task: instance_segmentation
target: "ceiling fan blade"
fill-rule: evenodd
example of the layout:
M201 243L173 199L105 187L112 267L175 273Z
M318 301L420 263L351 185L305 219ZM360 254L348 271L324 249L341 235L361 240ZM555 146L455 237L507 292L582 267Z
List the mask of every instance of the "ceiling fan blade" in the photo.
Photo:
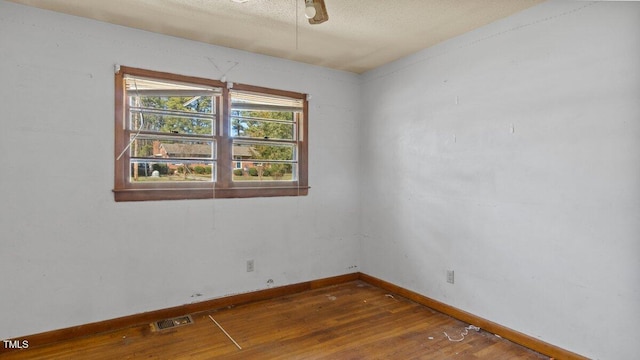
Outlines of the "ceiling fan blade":
M324 22L328 20L329 19L327 11L324 0L313 0L313 3L316 10L316 15L312 18L308 19L309 23L312 24L319 24Z

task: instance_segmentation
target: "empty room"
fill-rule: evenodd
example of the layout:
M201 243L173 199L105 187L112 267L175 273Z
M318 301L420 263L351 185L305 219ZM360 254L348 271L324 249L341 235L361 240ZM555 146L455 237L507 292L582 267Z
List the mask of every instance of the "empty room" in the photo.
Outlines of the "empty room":
M640 359L637 326L640 320L640 1L477 0L215 0L0 0L0 277L0 359Z

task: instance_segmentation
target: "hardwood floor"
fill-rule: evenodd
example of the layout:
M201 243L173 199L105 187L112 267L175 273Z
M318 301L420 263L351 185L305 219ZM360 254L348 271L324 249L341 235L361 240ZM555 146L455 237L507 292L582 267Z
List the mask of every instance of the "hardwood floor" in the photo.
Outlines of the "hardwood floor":
M297 294L235 307L192 314L194 324L160 331L152 331L150 324L39 347L35 344L24 350L4 350L0 355L3 360L32 359L81 359L85 360L116 359L425 359L550 359L542 355L486 332L470 330L461 342L447 340L444 331L454 340L461 339L461 334L469 324L464 323L361 281L354 281L339 285L312 290ZM242 348L238 348L212 320L211 315Z

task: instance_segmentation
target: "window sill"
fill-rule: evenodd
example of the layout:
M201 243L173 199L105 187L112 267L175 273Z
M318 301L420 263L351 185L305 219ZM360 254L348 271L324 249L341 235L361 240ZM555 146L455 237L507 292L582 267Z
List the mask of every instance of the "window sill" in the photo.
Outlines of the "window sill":
M294 196L304 196L308 195L309 186L253 187L246 187L241 187L220 189L204 188L180 189L163 188L143 189L113 189L115 202L141 201L164 200L206 199L219 198L240 198L263 197Z

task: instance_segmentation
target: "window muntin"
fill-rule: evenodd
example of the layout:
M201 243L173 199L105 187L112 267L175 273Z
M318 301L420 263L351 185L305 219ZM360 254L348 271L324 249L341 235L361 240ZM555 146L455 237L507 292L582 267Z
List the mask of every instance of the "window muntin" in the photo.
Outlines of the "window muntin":
M121 67L116 76L115 200L121 201L278 196L298 196L308 194L307 144L307 103L305 94L240 84L224 83L218 81L126 67ZM253 172L258 171L256 176L242 172L246 170ZM255 153L246 153L250 147Z

